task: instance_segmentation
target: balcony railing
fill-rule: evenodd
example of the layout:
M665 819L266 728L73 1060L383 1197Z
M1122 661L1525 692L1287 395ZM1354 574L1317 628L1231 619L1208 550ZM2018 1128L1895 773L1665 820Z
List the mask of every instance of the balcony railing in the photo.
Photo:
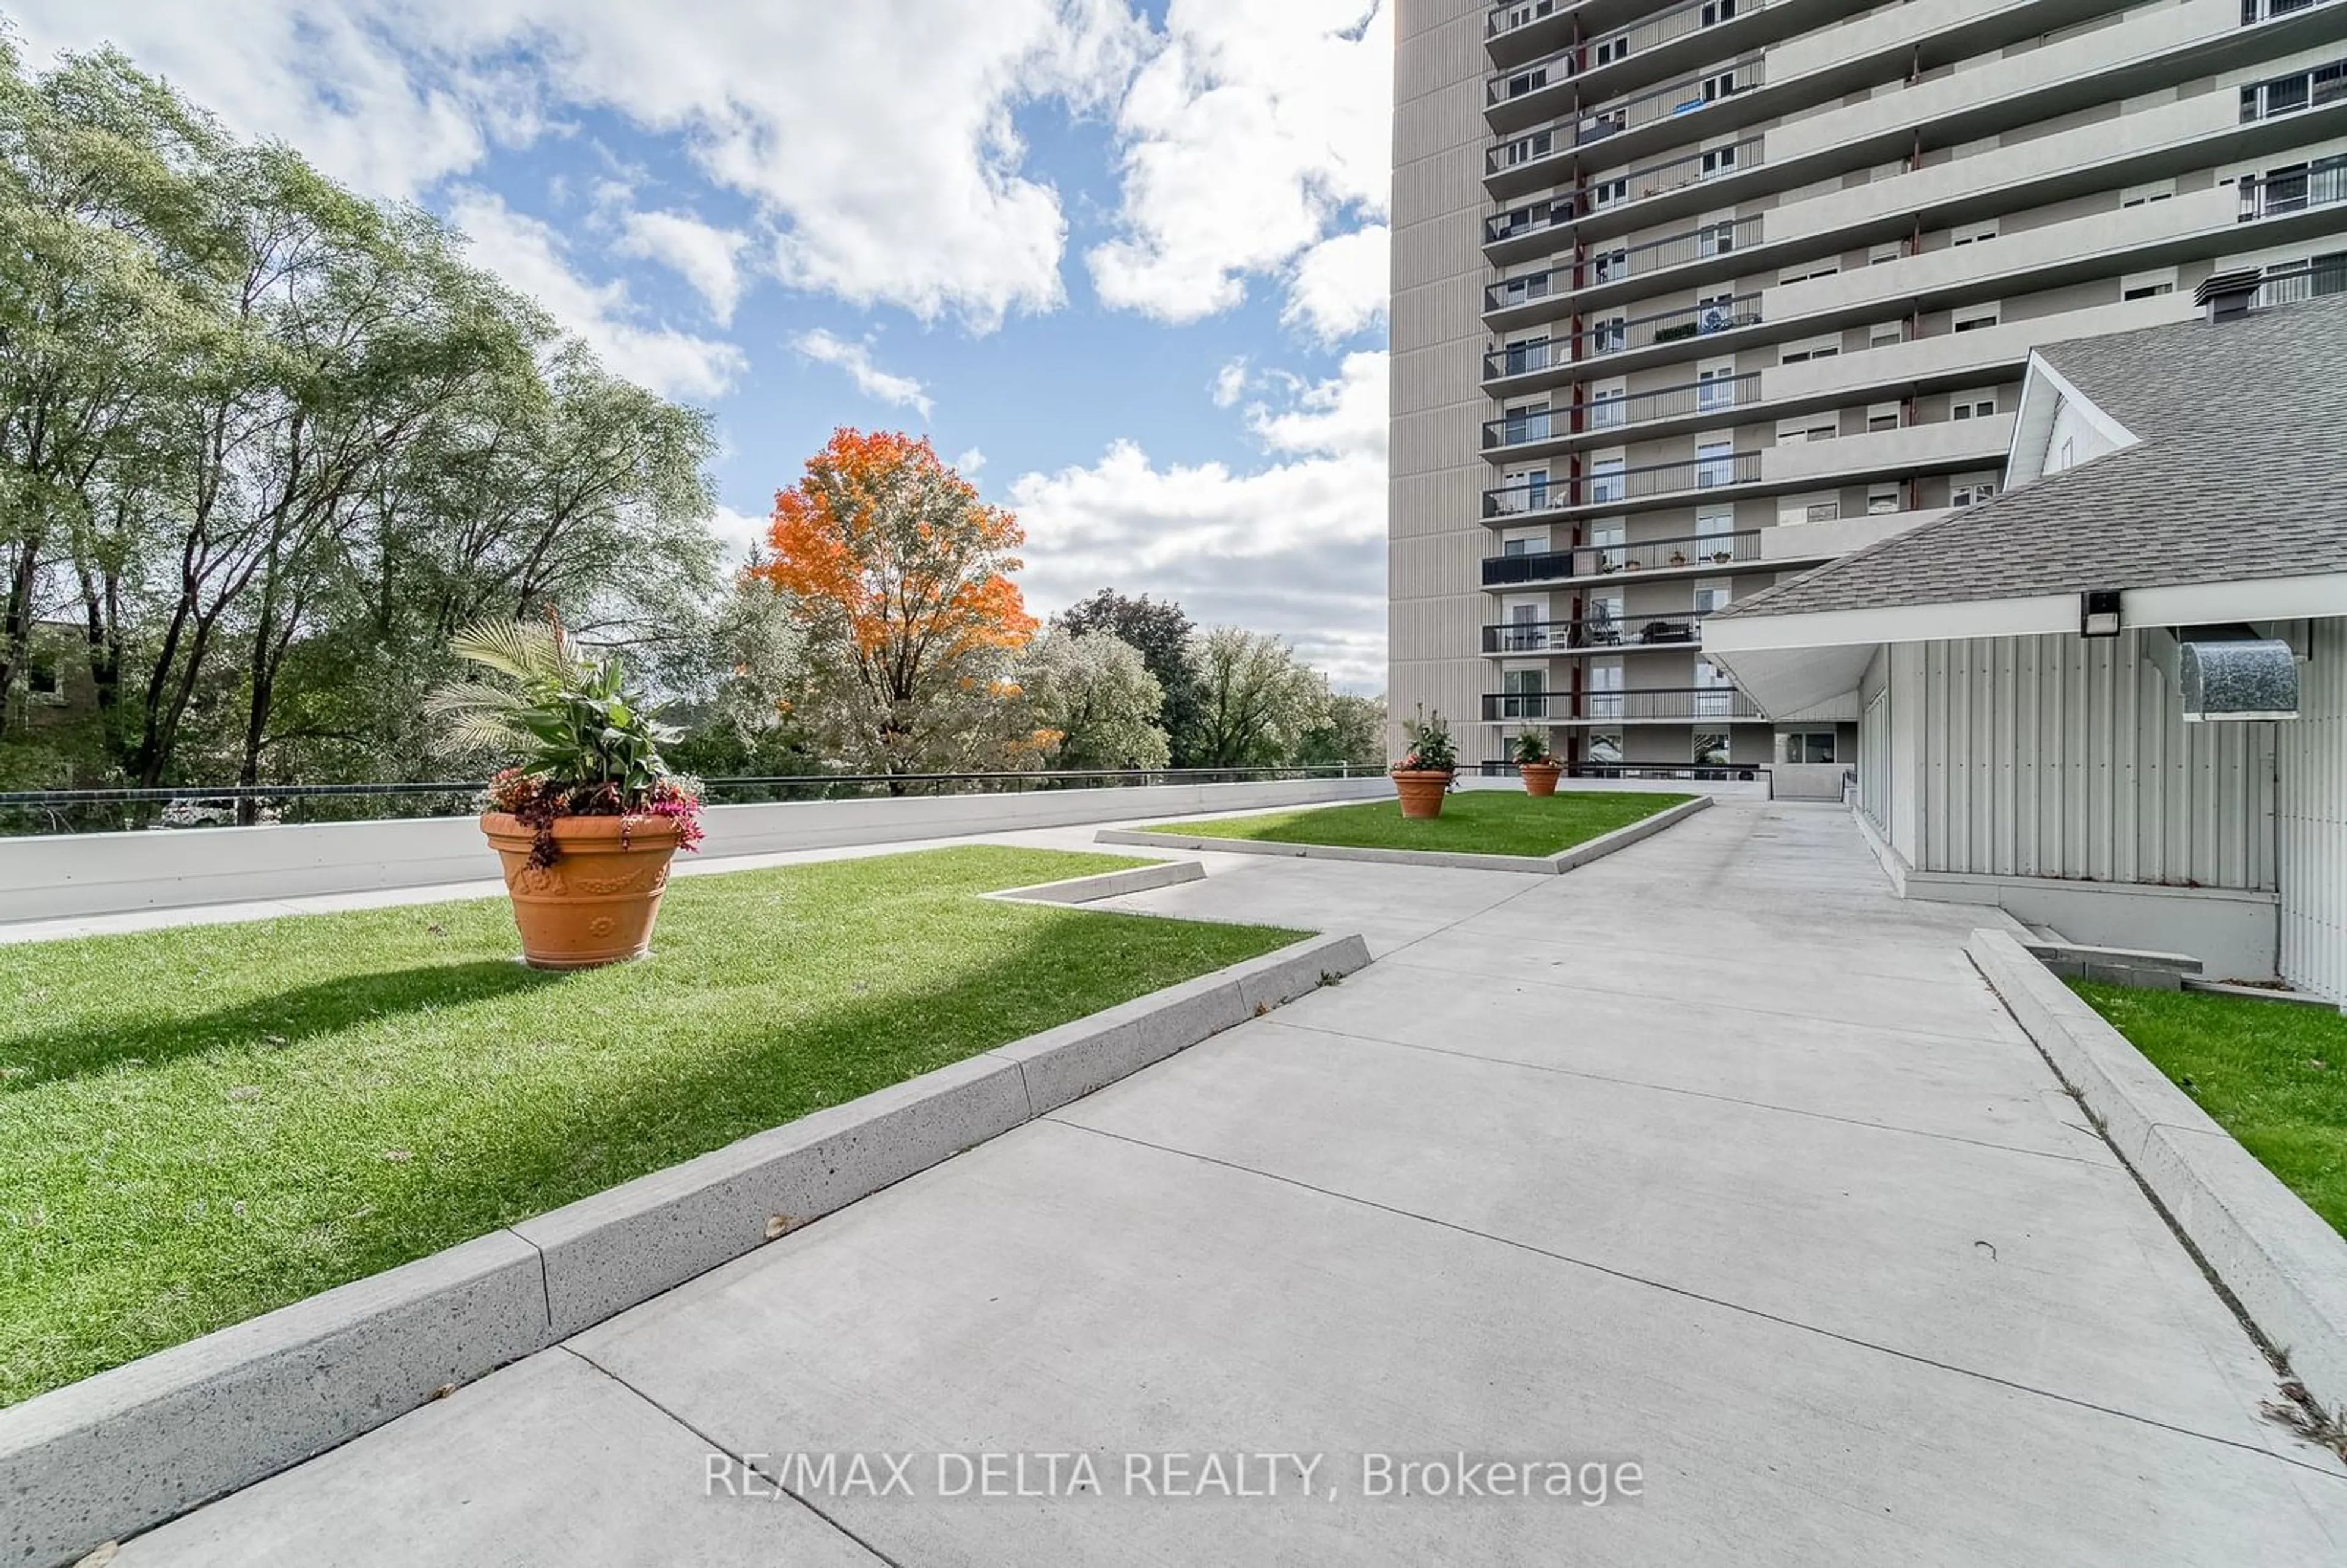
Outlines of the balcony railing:
M1483 518L1489 523L1583 507L1594 507L1758 481L1761 477L1762 453L1750 451L1703 456L1690 461L1592 472L1583 476L1526 480L1484 491Z
M2347 153L2327 158L2260 178L2244 178L2239 182L2239 220L2245 221L2336 205L2347 200Z
M1570 0L1508 0L1493 6L1487 20L1487 40L1501 36L1553 15Z
M1601 617L1488 625L1481 630L1484 653L1532 654L1668 646L1690 646L1700 642L1702 616L1690 613L1623 618Z
M1571 79L1576 72L1577 47L1571 46L1495 75L1487 81L1486 108L1536 93Z
M1481 579L1484 587L1495 588L1593 578L1643 571L1694 568L1713 569L1761 560L1760 530L1740 530L1628 542L1598 542L1556 550L1502 555L1488 558L1482 563Z
M2256 23L2284 16L2328 4L2331 0L2243 0L2241 22L2246 26Z
M1645 317L1605 322L1565 339L1522 343L1486 351L1482 377L1486 382L1515 377L1679 341L1686 341L1758 324L1763 320L1758 307L1761 295L1757 292L1712 300Z
M1593 207L1599 211L1627 203L1634 203L1765 164L1764 138L1754 136L1725 147L1705 149L1633 169L1593 185ZM1494 159L1503 149L1494 149Z
M2269 269L2261 281L2252 306L2260 309L2321 297L2347 294L2347 255L2322 258L2288 268Z
M1723 686L1618 691L1602 690L1488 693L1481 700L1481 718L1486 722L1526 721L1567 722L1649 722L1727 720L1758 720L1765 717L1751 698L1734 687Z
M1695 416L1728 410L1760 399L1760 372L1717 377L1639 395L1595 399L1551 410L1516 413L1484 424L1481 446L1486 453L1504 452L1515 447L1542 444L1561 436L1633 428L1667 419Z
M1586 759L1563 763L1563 776L1576 780L1604 779L1674 780L1701 782L1758 782L1770 778L1772 768L1761 764L1644 762L1638 763L1608 760ZM1520 777L1519 766L1512 761L1486 760L1479 765L1480 775L1486 778Z
M1765 78L1763 57L1756 56L1589 109L1575 120L1573 144L1583 148L1619 133L1698 112L1717 102L1761 86Z
M1690 0L1687 4L1594 39L1585 46L1593 69L1635 54L1641 54L1683 36L1767 8L1775 0Z
M1573 220L1577 208L1572 197L1544 200L1489 215L1484 219L1484 244L1491 245L1570 225Z
M1487 285L1483 308L1488 313L1561 292L1600 286L1734 252L1760 241L1763 220L1756 216L1705 225L1693 231L1634 246L1593 254L1583 260Z

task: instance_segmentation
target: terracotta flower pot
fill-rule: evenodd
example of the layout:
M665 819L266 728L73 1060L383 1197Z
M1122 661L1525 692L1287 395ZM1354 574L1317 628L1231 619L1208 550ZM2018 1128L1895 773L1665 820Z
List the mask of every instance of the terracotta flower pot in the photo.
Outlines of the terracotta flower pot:
M1529 795L1535 797L1549 797L1555 794L1563 765L1553 761L1519 764L1519 770Z
M1398 791L1402 816L1407 819L1431 819L1439 816L1452 774L1448 771L1416 769L1395 769L1390 775Z
M509 814L487 813L480 818L482 828L501 860L526 962L544 969L579 969L641 958L647 950L677 844L676 826L666 817L569 816L558 819L552 828L559 854L551 866L530 866L535 831Z

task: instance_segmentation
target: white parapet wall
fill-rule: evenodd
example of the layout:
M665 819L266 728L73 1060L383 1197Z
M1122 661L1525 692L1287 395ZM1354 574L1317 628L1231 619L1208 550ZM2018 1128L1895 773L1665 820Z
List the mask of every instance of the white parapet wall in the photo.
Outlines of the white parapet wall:
M496 876L496 864L474 819L463 817L315 825L204 828L0 838L0 923L472 882ZM714 806L707 812L703 860L811 849L977 835L1121 820L1153 819L1389 796L1393 786L1381 774L1366 777L1054 790Z

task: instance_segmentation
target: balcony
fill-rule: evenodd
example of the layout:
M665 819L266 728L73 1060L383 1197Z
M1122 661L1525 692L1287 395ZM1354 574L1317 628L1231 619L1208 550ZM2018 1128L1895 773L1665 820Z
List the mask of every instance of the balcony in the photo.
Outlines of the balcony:
M1706 722L1768 722L1752 700L1739 690L1725 685L1637 690L1488 693L1481 699L1483 723L1539 722L1551 724L1581 723L1595 724Z
M1572 226L1577 208L1572 197L1546 198L1484 216L1482 241L1487 258L1496 266L1543 253L1554 246L1546 237Z
M1486 456L1514 458L1548 455L1594 441L1652 437L1692 427L1706 419L1759 401L1764 373L1753 372L1738 375L1716 377L1633 395L1591 400L1548 411L1516 413L1483 425L1481 447Z
M1686 574L1711 574L1757 569L1772 569L1807 560L1830 559L1833 550L1808 557L1768 550L1764 541L1769 534L1799 530L1750 529L1632 541L1593 542L1563 549L1495 556L1482 561L1481 586L1495 590L1635 574L1650 577Z
M2256 179L2243 178L2237 187L2239 206L2238 221L2246 222L2331 207L2347 200L2347 155L2336 155Z
M1767 166L1766 138L1757 134L1723 146L1685 152L1586 183L1585 210L1575 225L1577 237L1585 241L1736 201L1737 197L1710 188L1713 183ZM1556 139L1553 130L1533 134L1551 138L1546 152L1517 154L1528 142L1521 138L1488 151L1485 188L1495 199L1504 200L1557 181L1576 149Z
M1652 136L1634 137L1630 146L1652 148L1658 140L1683 138L1685 118L1760 86L1765 68L1761 56L1748 56L1727 65L1715 65L1663 85L1590 105L1579 100L1570 87L1572 49L1552 59L1492 77L1487 86L1486 121L1497 134L1512 135L1548 120L1558 137L1577 149L1659 127ZM1635 152L1610 154L1625 159Z
M1702 616L1689 613L1615 619L1604 616L1579 619L1486 625L1482 630L1482 651L1489 655L1537 655L1592 651L1609 653L1633 650L1692 647L1700 644Z
M1510 526L1560 511L1619 505L1683 493L1694 494L1731 486L1756 483L1762 478L1763 454L1759 450L1701 456L1695 460L1611 470L1576 477L1528 480L1484 491L1482 516L1487 525Z
M1486 285L1482 310L1487 319L1553 297L1614 285L1700 261L1732 257L1761 241L1763 218L1757 216L1706 224L1685 232L1639 245L1594 253L1581 261ZM1507 324L1503 320L1490 323L1498 328Z
M1760 292L1717 298L1639 318L1608 321L1563 340L1543 340L1488 350L1483 359L1482 381L1495 396L1579 380L1584 366L1600 361L1626 369L1644 352L1754 326L1761 323ZM1668 358L1689 350L1679 350L1658 356Z

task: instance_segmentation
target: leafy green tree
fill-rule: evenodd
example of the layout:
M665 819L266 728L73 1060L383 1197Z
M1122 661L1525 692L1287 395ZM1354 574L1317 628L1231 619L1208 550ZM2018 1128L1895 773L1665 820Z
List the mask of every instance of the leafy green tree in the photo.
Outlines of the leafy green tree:
M1060 614L1056 624L1075 634L1105 632L1135 648L1163 693L1157 723L1166 733L1174 767L1195 766L1199 692L1189 650L1194 625L1175 601L1155 601L1146 594L1135 599L1104 588Z
M1020 658L1016 679L1038 729L1058 737L1051 743L1050 764L1065 770L1163 769L1169 762L1167 736L1156 721L1162 706L1162 690L1136 649L1106 632L1071 632L1062 626L1030 644Z
M1274 635L1219 626L1193 639L1191 659L1200 697L1195 737L1197 765L1208 767L1267 766L1286 763L1309 732L1327 722L1330 697L1325 677L1302 662L1290 646Z
M1301 765L1320 766L1350 765L1381 769L1386 763L1385 742L1387 710L1384 697L1337 693L1330 697L1325 720L1304 733L1293 760Z

